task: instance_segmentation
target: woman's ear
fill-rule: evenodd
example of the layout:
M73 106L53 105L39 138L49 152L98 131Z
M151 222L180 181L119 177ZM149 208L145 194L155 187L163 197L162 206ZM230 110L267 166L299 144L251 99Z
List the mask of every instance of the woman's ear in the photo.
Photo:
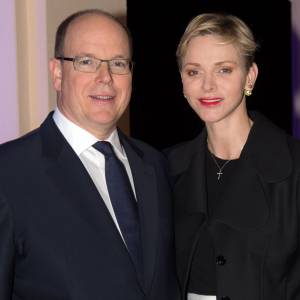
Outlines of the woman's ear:
M253 63L251 67L250 67L248 72L246 81L245 85L245 89L252 91L254 87L258 74L258 68L256 64L257 63Z

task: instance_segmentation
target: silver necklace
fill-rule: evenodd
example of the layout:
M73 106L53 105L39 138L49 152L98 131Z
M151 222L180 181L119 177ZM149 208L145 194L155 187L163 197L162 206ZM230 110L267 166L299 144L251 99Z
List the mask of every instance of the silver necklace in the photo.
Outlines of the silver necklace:
M221 175L223 175L223 172L222 172L224 168L231 160L229 160L225 161L223 165L221 167L218 163L214 155L209 151L210 154L212 158L218 169L217 176L219 177L216 179L220 180Z

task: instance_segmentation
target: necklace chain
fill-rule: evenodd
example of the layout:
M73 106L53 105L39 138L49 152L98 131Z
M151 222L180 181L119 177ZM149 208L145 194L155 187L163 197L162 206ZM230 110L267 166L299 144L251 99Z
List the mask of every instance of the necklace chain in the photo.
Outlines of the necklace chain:
M214 162L219 170L218 170L217 174L218 178L217 178L219 181L222 174L223 176L223 172L222 171L227 164L231 161L230 159L224 162L224 163L221 167L219 164L216 159L214 155L209 151L210 154Z

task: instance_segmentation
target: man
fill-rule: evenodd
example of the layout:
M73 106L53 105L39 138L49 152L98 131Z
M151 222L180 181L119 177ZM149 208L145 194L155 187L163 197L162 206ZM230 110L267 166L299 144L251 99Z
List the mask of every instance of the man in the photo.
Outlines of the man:
M47 117L41 127L21 138L0 146L0 300L99 300L136 300L140 299L157 300L176 299L177 293L173 255L173 243L170 196L164 161L158 152L141 142L127 137L116 129L116 124L129 103L131 93L132 69L130 39L125 28L110 15L98 10L80 11L66 19L58 28L56 37L55 56L49 64L52 81L58 96L56 110Z

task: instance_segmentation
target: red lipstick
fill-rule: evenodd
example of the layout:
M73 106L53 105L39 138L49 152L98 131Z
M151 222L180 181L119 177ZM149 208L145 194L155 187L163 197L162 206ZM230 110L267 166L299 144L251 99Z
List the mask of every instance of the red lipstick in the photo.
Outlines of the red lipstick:
M224 100L223 98L215 97L211 97L209 98L199 98L198 101L199 101L201 105L206 106L215 106L219 104Z

